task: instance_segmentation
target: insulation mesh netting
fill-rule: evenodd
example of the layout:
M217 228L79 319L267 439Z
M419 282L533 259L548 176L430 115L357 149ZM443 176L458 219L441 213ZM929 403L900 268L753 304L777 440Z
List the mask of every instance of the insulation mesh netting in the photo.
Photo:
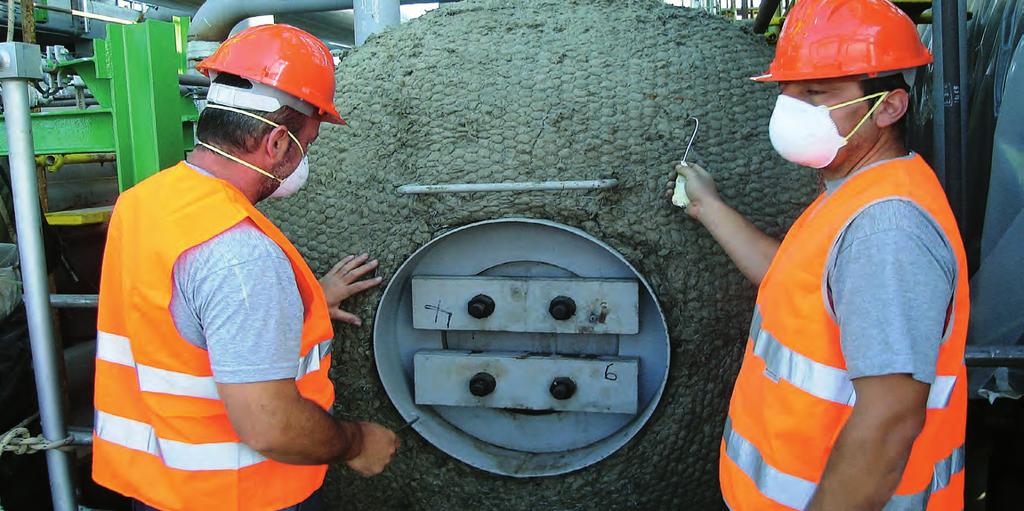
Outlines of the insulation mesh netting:
M324 125L310 152L312 170L308 186L294 198L268 203L266 209L320 274L345 254L367 252L382 261L378 274L388 279L415 249L448 230L477 221L510 217L542 218L579 228L619 250L650 281L667 318L671 340L671 369L667 388L651 421L630 443L599 464L567 475L527 480L491 475L454 460L407 428L402 434L403 449L382 476L364 480L339 465L331 470L323 491L331 509L715 509L721 505L716 475L720 438L731 389L743 351L755 292L703 228L662 196L674 161L681 157L697 116L701 127L690 157L713 173L724 199L769 233L780 236L817 190L814 174L784 163L772 150L766 131L777 89L747 79L766 71L773 49L741 25L700 11L669 6L657 1L534 1L482 0L448 4L409 23L370 38L364 46L344 56L337 72L336 105L349 126ZM354 299L345 307L364 317L364 327L338 325L333 354L339 415L374 420L393 427L402 423L384 391L373 364L372 316L381 295L379 289ZM604 191L399 195L395 189L404 184L472 183L617 178L618 188Z

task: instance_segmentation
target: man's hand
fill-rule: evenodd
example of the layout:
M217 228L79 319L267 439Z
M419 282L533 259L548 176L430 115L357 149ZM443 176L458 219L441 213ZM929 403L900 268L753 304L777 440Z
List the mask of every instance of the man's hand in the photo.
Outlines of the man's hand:
M325 296L331 319L352 324L358 326L362 324L361 319L355 315L340 308L341 302L361 292L379 285L383 280L380 276L363 280L357 280L374 271L380 263L376 260L368 261L369 257L367 253L357 256L351 255L347 256L340 261L323 277L319 281Z
M362 432L362 445L359 455L346 462L349 468L366 478L381 473L391 460L400 445L400 441L395 433L378 424L370 422L358 422Z
M686 182L685 188L686 194L690 200L690 204L686 208L686 213L697 220L701 220L701 214L706 209L708 204L721 202L714 180L711 175L700 166L694 163L681 164L677 162L667 186L666 197L671 199L676 185L676 177L681 176L685 178Z

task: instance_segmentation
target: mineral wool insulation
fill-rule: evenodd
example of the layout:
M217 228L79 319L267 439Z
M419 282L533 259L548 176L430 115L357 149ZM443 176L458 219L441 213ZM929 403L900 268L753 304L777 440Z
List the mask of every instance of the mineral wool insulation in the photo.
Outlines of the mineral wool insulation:
M666 391L652 419L632 441L603 462L564 476L525 480L491 475L454 460L407 428L401 434L403 449L382 476L363 480L340 465L331 468L323 491L330 509L394 510L475 509L716 509L722 506L717 481L719 442L732 385L742 355L755 292L703 228L662 196L673 163L682 156L696 116L702 126L689 160L704 165L715 177L724 199L772 235L781 235L816 190L813 174L784 163L772 150L766 132L777 89L747 79L766 70L773 49L739 23L656 1L475 0L448 4L409 23L373 37L343 59L337 70L336 105L349 126L324 125L311 151L310 184L295 197L265 206L319 274L345 254L368 252L382 261L378 274L388 279L414 250L441 233L475 221L508 217L544 218L579 228L615 247L650 281L667 317L672 345L671 370ZM362 328L338 324L333 353L338 412L346 417L374 420L395 428L402 423L384 391L373 364L372 326L379 290L350 301L346 306L365 319ZM414 196L397 194L400 185L616 178L620 185L614 190Z

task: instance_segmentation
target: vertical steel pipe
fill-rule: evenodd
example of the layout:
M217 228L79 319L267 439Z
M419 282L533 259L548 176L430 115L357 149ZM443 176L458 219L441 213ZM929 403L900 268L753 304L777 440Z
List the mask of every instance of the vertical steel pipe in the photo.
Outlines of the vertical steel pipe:
M34 371L43 435L48 441L59 441L68 436L63 414L58 354L55 347L49 299L48 282L42 232L42 218L36 178L36 170L29 112L28 80L21 78L2 79L4 113L9 149L10 172L24 292L24 300L27 314ZM71 473L71 454L58 450L47 450L46 454L54 509L58 511L77 511Z
M932 47L935 58L933 92L933 99L935 106L933 163L937 174L945 190L953 212L957 220L962 233L965 228L966 199L964 158L966 149L966 124L967 116L965 99L967 95L965 77L965 37L966 5L964 0L933 0L933 42Z
M356 46L362 45L368 37L389 27L400 24L400 0L353 0L355 42Z
M752 30L755 34L764 34L767 30L775 14L780 8L781 0L761 0L758 13L755 19Z

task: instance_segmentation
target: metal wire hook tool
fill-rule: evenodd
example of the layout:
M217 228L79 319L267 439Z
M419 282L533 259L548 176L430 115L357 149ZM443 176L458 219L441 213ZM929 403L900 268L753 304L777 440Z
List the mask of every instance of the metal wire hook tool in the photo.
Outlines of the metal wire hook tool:
M690 200L686 193L685 187L686 183L685 177L681 174L677 174L672 197L672 204L679 207L686 207L690 205ZM690 117L686 120L692 119L696 125L690 138L683 156L679 163L683 166L688 166L686 160L699 129L699 120L695 117Z
M397 433L410 427L417 422L420 418L420 416L414 416L411 420L407 422L403 425L394 430L394 433Z
M414 424L420 420L420 416L412 416L414 417L403 425L394 430L393 433L397 435L399 433L409 428ZM408 443L404 443L405 445L396 450L395 455L407 452L415 447L415 444L410 442Z
M686 120L692 119L694 121L695 125L693 132L690 138L683 156L680 162L683 166L687 165L686 160L688 156L694 141L699 129L699 119L695 117L690 117Z

